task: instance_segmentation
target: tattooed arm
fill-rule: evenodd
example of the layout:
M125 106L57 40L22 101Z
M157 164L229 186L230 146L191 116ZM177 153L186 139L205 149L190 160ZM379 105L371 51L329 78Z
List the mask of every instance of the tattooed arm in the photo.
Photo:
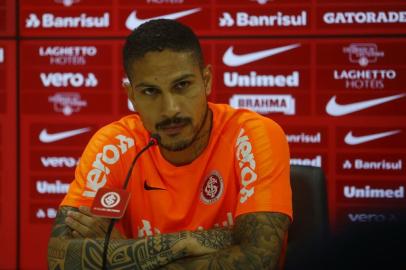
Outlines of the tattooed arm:
M204 231L199 233L200 240L194 236L195 234L188 232L182 232L170 234L163 234L151 237L136 239L112 239L109 244L108 261L109 269L156 269L169 263L177 259L189 256L198 256L214 252L219 249L227 247L231 244L231 234L229 230L223 229ZM100 269L102 262L102 258L104 238L86 238L75 236L72 229L66 223L66 219L69 211L79 212L78 208L66 207L62 207L58 212L48 245L48 263L49 269Z
M223 249L213 253L198 257L182 259L168 265L164 269L170 270L191 269L209 269L218 270L237 269L246 270L253 269L257 270L264 269L277 269L284 238L290 223L289 219L285 214L266 212L261 213L251 213L242 215L237 218L235 227L233 231L233 237L235 244L229 248ZM200 238L200 242L209 241L204 234Z

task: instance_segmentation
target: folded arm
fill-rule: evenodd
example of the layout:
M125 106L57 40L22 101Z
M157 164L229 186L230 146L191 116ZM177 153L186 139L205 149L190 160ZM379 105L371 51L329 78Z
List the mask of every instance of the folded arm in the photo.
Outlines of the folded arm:
M257 270L264 269L277 269L284 239L290 223L288 216L279 213L265 212L260 213L252 213L239 216L236 220L236 224L233 233L233 238L236 244L224 249L202 256L183 259L178 260L166 266L164 269L172 270L189 269L207 269L220 270L235 269L248 270L253 269Z
M108 259L108 263L109 269L156 269L165 265L177 259L184 258L188 256L198 256L211 253L230 245L231 243L231 234L230 230L224 229L218 229L214 230L197 232L181 232L170 234L161 234L144 238L134 239L112 239L109 244ZM85 230L82 230L82 238L72 230L72 222L68 227L66 220L69 211L79 212L78 208L66 207L61 207L56 218L49 242L48 247L48 263L49 269L100 269L102 262L102 258L104 238L84 238Z

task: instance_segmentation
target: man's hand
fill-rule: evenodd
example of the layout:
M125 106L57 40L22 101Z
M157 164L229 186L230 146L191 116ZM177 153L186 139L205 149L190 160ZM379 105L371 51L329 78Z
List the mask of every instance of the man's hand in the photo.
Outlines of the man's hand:
M72 236L75 238L104 238L110 221L109 219L102 218L93 216L90 211L90 208L83 206L78 207L79 212L73 211L68 211L67 216L65 220L66 224L72 229ZM126 239L117 229L113 228L111 239Z

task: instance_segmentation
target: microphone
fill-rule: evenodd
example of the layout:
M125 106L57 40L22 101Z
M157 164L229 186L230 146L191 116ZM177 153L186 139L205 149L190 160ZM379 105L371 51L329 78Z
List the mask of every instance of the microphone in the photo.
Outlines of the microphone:
M155 133L154 133L150 135L150 138L148 143L134 158L128 171L123 187L124 190L126 190L135 164L138 159L142 154L143 153L151 147L159 144L161 139L159 134ZM105 236L104 247L103 246L102 268L103 270L107 270L107 252L111 234L115 223L117 219L110 219L110 222Z

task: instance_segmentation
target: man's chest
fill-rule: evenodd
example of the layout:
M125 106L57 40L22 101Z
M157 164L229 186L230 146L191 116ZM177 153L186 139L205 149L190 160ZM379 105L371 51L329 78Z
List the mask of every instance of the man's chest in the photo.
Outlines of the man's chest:
M224 162L210 162L205 165L195 169L181 172L180 170L164 174L157 168L137 172L131 187L132 193L128 212L133 232L137 231L139 236L147 235L155 233L164 233L182 230L208 229L217 226L232 226L234 213L237 205L239 188L233 162Z

